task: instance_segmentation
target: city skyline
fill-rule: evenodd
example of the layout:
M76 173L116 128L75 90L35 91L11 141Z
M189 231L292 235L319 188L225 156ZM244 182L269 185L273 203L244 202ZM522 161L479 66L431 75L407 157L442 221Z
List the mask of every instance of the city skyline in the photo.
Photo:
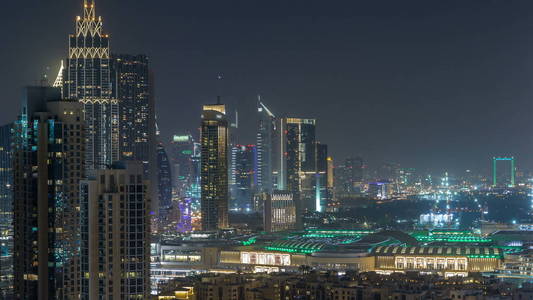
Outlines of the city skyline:
M516 156L519 169L532 170L533 160L526 155L533 142L518 133L527 126L531 73L527 56L530 48L529 3L473 2L452 1L445 4L425 4L420 1L410 1L401 7L388 0L382 8L372 3L323 5L314 2L297 10L296 3L278 7L276 3L259 5L241 4L232 9L213 3L202 9L198 5L166 1L158 4L98 1L96 14L103 16L106 30L111 36L113 52L148 53L155 71L158 121L164 142L182 128L197 134L195 118L200 112L201 104L210 102L219 92L230 110L239 109L242 127L255 124L254 113L257 94L261 94L266 105L277 115L317 119L320 141L329 145L332 156L338 160L358 154L374 165L389 161L431 172L475 170L489 175L491 156ZM31 1L35 10L23 10L21 6L29 3L8 3L6 21L13 20L15 26L3 29L9 41L1 50L11 71L0 78L6 85L6 99L20 99L20 85L35 83L42 72L48 72L53 83L61 59L65 56L65 35L72 32L72 22L79 11L79 1L61 1L54 4ZM26 44L37 23L46 21L47 31ZM17 108L13 105L0 114L0 119L7 123L15 118ZM254 143L255 131L241 130L242 144ZM10 67L15 48L29 58L16 63L19 68ZM34 43L51 45L38 53L28 52ZM216 75L224 73L224 82L217 88ZM27 25L14 19L26 13ZM353 136L347 140L342 133L349 129ZM141 17L148 22L136 22Z
M205 3L73 0L44 4L30 0L25 5L9 2L4 20L13 21L0 52L5 62L0 77L6 99L21 99L0 112L0 197L0 300L25 299L165 299L169 300L384 299L533 299L533 157L528 155L533 143L528 135L530 102L529 69L530 14L533 4L454 0L445 1L317 2L220 3L209 0ZM35 82L25 77L38 72Z

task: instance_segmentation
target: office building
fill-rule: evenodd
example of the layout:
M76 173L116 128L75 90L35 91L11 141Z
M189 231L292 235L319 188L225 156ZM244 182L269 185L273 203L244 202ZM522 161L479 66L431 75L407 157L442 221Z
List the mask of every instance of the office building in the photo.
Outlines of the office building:
M264 222L264 230L267 232L272 232L290 230L295 229L296 223L296 208L293 194L291 192L281 191L274 191L268 195L264 205L264 212L263 216Z
M355 193L361 193L361 186L363 183L365 174L364 173L365 167L363 159L358 156L353 157L348 157L344 162L344 164L338 166L335 170L335 189L338 195L352 195Z
M195 193L199 188L199 178L197 175L199 171L195 157L195 142L191 134L183 134L181 135L174 135L168 148L168 155L171 166L172 178L172 203L173 209L177 212L176 217L178 222L177 227L179 232L188 232L192 230L192 224L193 202L197 207L200 197Z
M96 16L94 0L83 0L83 16L76 17L76 26L75 33L69 36L69 48L67 62L62 76L63 86L63 98L77 100L84 105L84 115L86 122L86 137L85 168L90 169L102 168L119 159L119 102L113 95L109 39L109 35L104 33L102 18Z
M364 180L364 172L365 168L364 159L359 156L355 156L357 157L350 157L346 159L345 164L346 167L348 172L348 176L350 184L352 187L363 182Z
M150 201L148 197L149 182L145 180L144 169L141 162L117 162L107 169L92 171L81 184L81 258L81 299L148 299L150 295L150 230L149 221Z
M157 203L153 206L154 211L164 215L164 214L168 209L171 205L172 199L172 172L170 162L167 153L163 144L159 142L156 147L157 163L158 195L158 199Z
M225 106L219 102L214 105L204 105L201 118L201 206L202 230L206 231L228 228L228 172L228 123Z
M186 193L186 198L190 199L190 208L191 220L196 226L198 229L200 223L201 215L201 193L202 195L201 186L201 144L195 142L193 147L192 164L192 178L191 183Z
M139 161L143 163L145 174L149 174L150 163L155 159L155 106L152 77L150 71L148 58L144 55L120 55L113 55L111 61L111 81L113 89L113 96L118 100L119 108L119 114L120 136L119 140L120 160L128 160Z
M276 117L266 106L259 96L258 103L258 116L257 147L257 191L261 193L263 192L268 193L272 191L274 187L273 176L274 168L273 170L274 158L274 143L276 127Z
M231 197L230 208L237 211L248 212L252 211L254 207L253 202L253 198L257 183L256 170L255 162L257 157L257 149L255 145L236 145L231 148L230 185L230 191Z
M316 139L316 120L312 119L288 118L281 118L278 122L279 133L277 137L279 140L277 143L276 159L280 162L276 164L277 190L286 190L292 192L296 203L297 217L300 219L306 211L316 211L316 205L317 144Z
M13 199L13 190L12 147L11 145L13 140L12 136L13 124L8 124L0 127L0 299L4 298L7 299L12 296L13 288Z
M394 186L392 182L385 180L381 180L383 181L378 181L369 183L368 191L368 195L373 198L379 200L391 199L394 193Z
M193 162L194 146L195 142L191 134L185 134L183 135L174 135L169 146L169 159L171 163L173 176L172 187L174 200L177 200L185 196L193 181L193 175L194 169Z
M324 212L329 204L331 203L332 197L332 192L331 188L328 184L328 149L327 145L321 143L317 143L316 148L316 163L315 186L314 185L315 193L315 202L314 211L320 212Z
M61 100L60 88L38 87L28 87L25 91L21 114L14 127L13 171L14 177L14 289L15 299L77 299L79 294L79 218L78 214L79 202L79 184L84 175L84 132L83 105L76 101Z
M334 162L333 157L329 156L327 158L327 184L328 188L333 189L335 184L334 172L335 170Z
M306 177L313 176L316 171L316 121L312 119L286 118L285 121L286 137L285 141L286 145L286 168L287 190L300 192L306 189L305 182Z

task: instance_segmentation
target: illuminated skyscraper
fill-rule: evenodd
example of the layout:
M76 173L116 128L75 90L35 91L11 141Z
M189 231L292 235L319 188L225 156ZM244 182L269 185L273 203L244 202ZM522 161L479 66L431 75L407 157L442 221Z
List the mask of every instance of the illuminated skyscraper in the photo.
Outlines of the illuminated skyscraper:
M96 17L94 0L83 0L83 16L77 16L75 33L69 36L69 49L65 72L63 76L63 94L64 98L77 100L83 104L86 123L86 142L85 163L86 169L93 169L102 168L119 159L119 111L118 100L113 95L111 80L111 67L109 41L109 36L103 33L102 27L103 23L101 17Z
M185 196L187 191L192 183L194 170L193 165L194 139L191 134L185 134L183 135L174 135L169 147L169 159L171 163L173 177L172 183L173 195L176 200Z
M8 124L0 127L0 299L8 299L12 295L13 275L13 228L12 224L13 220L13 179L12 158L13 124Z
M231 150L230 182L231 204L231 209L240 211L249 212L254 208L254 206L252 201L257 182L255 163L257 155L257 149L255 145L235 145Z
M150 274L149 270L150 256L149 220L150 203L148 189L149 182L145 179L143 165L139 162L117 162L106 170L98 170L90 172L87 180L81 182L81 250L82 254L81 263L81 299L87 300L94 299L150 299Z
M162 143L158 143L156 151L157 155L157 161L158 195L158 202L154 205L153 209L160 212L164 212L170 207L172 199L172 174L170 162L164 146Z
M326 144L317 143L316 148L316 170L315 187L314 185L315 193L315 203L314 210L318 212L324 212L331 201L332 192L328 185L328 148Z
M257 191L269 193L274 189L273 176L273 166L274 162L273 158L274 148L274 142L276 127L275 125L276 121L276 117L272 113L259 98L258 101L258 116L259 118L257 136Z
M316 121L313 119L287 118L285 123L286 125L286 161L287 171L286 175L287 179L287 190L299 192L305 190L305 182L304 182L306 175L314 175L316 171Z
M195 228L200 228L201 214L201 193L202 195L201 186L201 144L195 142L193 148L193 152L191 160L191 183L186 193L186 197L184 202L180 209L180 222L183 224L188 224L190 221Z
M79 291L79 215L79 184L84 175L84 134L83 105L76 101L61 100L60 89L45 87L28 87L26 91L21 114L14 127L13 171L14 175L14 283L16 299L78 299Z
M213 230L228 228L228 161L228 124L226 113L225 105L218 103L214 105L204 105L202 114L201 129L201 206L202 230L206 231Z
M152 88L152 77L149 68L149 63L148 58L144 55L113 55L111 62L111 80L113 88L113 95L118 99L119 107L120 141L120 160L130 160L139 161L143 163L145 174L149 174L149 167L150 163L154 163L155 157L155 103Z
M191 231L193 208L199 208L199 198L198 193L199 185L198 168L198 161L195 156L195 152L196 146L192 135L187 134L181 135L174 135L169 146L169 158L172 169L172 206L177 209L179 221L177 226L179 232L187 232Z
M279 145L280 149L279 153L280 165L278 177L278 188L292 192L296 202L297 218L301 218L304 212L315 210L316 206L316 176L317 164L316 119L284 118L280 120L280 141Z

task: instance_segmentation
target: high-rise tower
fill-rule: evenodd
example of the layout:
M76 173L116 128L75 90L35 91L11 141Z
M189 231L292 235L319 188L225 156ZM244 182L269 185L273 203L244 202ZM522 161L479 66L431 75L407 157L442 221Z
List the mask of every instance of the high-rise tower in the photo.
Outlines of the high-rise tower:
M143 163L145 174L148 175L150 163L154 164L155 156L155 103L152 88L152 75L149 68L149 59L144 55L122 55L113 54L111 62L111 81L113 88L113 94L119 102L120 146L120 160L130 160L139 161Z
M236 145L231 148L230 180L231 209L249 213L254 208L253 201L252 201L257 182L255 171L254 161L257 155L257 147L254 145Z
M157 171L158 193L158 199L153 208L155 212L159 213L164 215L170 206L172 199L172 175L171 165L166 151L164 146L161 142L157 144L156 155L157 153Z
M61 100L60 89L45 87L28 87L26 93L21 114L14 127L13 171L14 175L14 286L16 299L78 299L79 295L79 184L84 175L84 134L83 105L76 101Z
M331 201L331 191L328 184L328 149L327 144L317 143L316 148L316 165L315 184L314 188L315 192L315 203L314 210L318 212L324 212Z
M204 105L202 114L201 129L201 206L202 230L207 231L212 230L223 229L228 227L228 157L228 124L226 113L225 105L218 103L214 105Z
M288 118L284 121L286 130L285 137L286 148L283 154L286 158L286 166L287 190L300 192L306 189L306 177L314 175L316 171L316 121L312 119Z
M77 100L83 104L86 123L86 142L85 165L87 169L93 169L102 168L119 159L119 111L118 100L113 97L111 79L109 35L103 33L103 23L101 17L96 17L94 0L83 0L83 16L76 17L76 26L75 33L70 35L68 56L63 79L63 94L64 98Z
M85 300L96 299L150 299L150 274L149 270L150 256L149 219L150 203L148 190L149 186L145 179L143 167L140 162L116 162L107 169L90 172L88 179L81 182L81 203L80 207L81 221L81 248L83 255L81 259L81 271L83 275L81 282L81 299Z
M316 129L316 119L287 118L281 118L278 123L279 132L277 145L278 149L276 154L277 182L277 186L278 190L284 190L292 192L296 207L297 224L300 228L302 225L302 218L305 211L311 211L316 209L317 197L316 189L317 185L317 154Z
M194 140L191 134L184 134L182 135L174 135L169 147L169 159L172 165L172 175L173 173L172 187L173 199L179 199L185 197L193 181L193 176L194 170L193 164Z
M11 123L0 127L0 299L8 299L12 296L13 274L13 210L13 171L12 166L13 162L12 157L13 125Z
M258 116L259 118L257 136L257 188L258 192L263 192L268 193L272 192L274 186L273 183L273 161L274 141L276 126L275 127L276 119L275 115L265 106L260 97L258 99Z

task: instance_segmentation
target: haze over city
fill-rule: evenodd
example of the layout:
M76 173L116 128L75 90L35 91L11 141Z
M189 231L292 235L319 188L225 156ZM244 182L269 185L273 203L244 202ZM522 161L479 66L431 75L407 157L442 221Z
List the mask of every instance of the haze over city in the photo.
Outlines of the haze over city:
M533 63L533 3L529 1L434 0L382 1L220 1L30 0L4 3L0 12L2 109L0 113L0 300L90 300L94 299L211 300L533 300L533 167L531 127Z
M491 156L510 155L516 156L519 170L531 170L533 160L528 154L533 146L532 138L521 133L530 126L533 68L531 60L533 30L530 21L533 4L528 1L412 1L270 1L261 3L245 1L222 2L218 1L99 1L98 9L112 38L111 52L147 53L152 64L156 80L158 126L166 139L179 132L189 131L197 135L200 104L212 102L219 93L230 110L239 110L241 128L238 135L242 144L254 143L254 112L257 93L278 114L318 119L318 139L329 145L332 156L340 161L351 155L361 155L373 166L391 162L439 174L446 170L456 174L470 168L488 175ZM0 113L0 120L9 121L18 113L21 83L30 84L38 82L43 71L53 80L65 53L64 44L79 8L78 0L43 1L29 0L6 2L0 14L5 25L0 28L4 41L0 50L6 71L0 74L7 106ZM224 74L223 84L216 83L217 74Z

